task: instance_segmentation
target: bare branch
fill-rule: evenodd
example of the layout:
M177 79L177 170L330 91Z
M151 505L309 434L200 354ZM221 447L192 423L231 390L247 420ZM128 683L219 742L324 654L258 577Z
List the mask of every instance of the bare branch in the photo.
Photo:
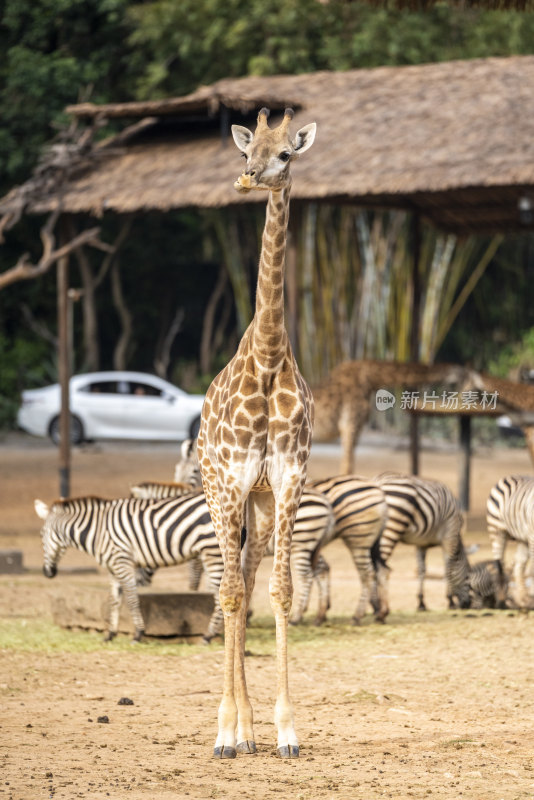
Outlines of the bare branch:
M68 254L77 248L85 244L96 246L96 242L103 244L98 238L100 227L91 228L79 234L75 238L58 249L54 249L55 245L55 238L46 224L40 233L43 244L43 255L36 264L31 263L28 252L21 256L15 266L0 275L0 290L18 281L32 279L44 274L62 257Z
M21 306L22 315L26 323L31 330L46 341L52 344L56 349L58 345L58 338L52 333L48 327L38 320L35 317L27 304L23 303Z

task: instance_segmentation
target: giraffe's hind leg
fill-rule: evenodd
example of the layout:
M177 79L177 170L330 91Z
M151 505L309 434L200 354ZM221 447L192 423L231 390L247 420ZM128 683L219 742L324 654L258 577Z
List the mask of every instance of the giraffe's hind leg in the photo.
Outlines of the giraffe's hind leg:
M247 502L247 535L242 557L242 561L245 586L245 600L239 614L236 625L235 671L236 677L236 698L238 714L237 735L237 752L241 754L256 754L256 746L253 728L253 713L246 689L245 664L245 651L246 625L249 605L255 583L256 572L272 533L274 525L274 498L270 492L251 492Z
M289 695L287 647L288 620L291 607L293 590L290 565L291 541L294 524L305 476L300 472L288 471L283 477L276 497L275 526L275 548L272 571L269 583L270 600L276 624L277 682L277 698L275 706L275 722L278 737L277 748L279 756L283 758L295 758L299 756L299 746L294 724L293 713Z

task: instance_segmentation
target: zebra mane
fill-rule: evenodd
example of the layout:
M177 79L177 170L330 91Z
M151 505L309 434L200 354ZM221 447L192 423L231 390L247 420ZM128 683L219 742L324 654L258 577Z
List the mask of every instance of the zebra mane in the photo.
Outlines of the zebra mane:
M152 486L166 486L174 488L179 488L184 490L191 491L193 487L189 484L183 482L175 481L146 480L131 485L135 487L137 486L141 487Z
M92 495L67 498L61 498L54 501L51 505L51 510L70 509L81 503L84 503L88 501L102 503L108 503L113 501L109 498L104 498Z

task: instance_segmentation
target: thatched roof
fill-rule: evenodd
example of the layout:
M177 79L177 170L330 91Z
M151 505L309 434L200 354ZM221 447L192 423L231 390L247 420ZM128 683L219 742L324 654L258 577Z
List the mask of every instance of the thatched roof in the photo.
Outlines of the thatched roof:
M99 215L108 210L121 212L194 206L211 207L265 199L261 192L242 197L232 186L242 166L241 157L228 134L230 122L253 125L256 112L264 104L275 112L289 105L296 109L293 129L316 120L319 129L314 147L293 169L292 200L324 200L421 209L426 217L445 229L463 231L512 229L520 227L518 211L519 198L534 195L534 56L450 62L426 65L284 76L225 79L185 97L159 101L98 106L87 104L69 107L68 112L81 118L104 117L138 123L141 118L151 118L123 134L121 147L70 184L64 197L64 210ZM55 198L48 196L28 210L40 212L52 209Z

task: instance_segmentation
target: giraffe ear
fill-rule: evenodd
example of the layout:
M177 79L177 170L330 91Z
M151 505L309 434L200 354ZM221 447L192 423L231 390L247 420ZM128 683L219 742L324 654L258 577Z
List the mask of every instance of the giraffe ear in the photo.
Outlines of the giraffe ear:
M297 154L299 155L309 149L312 145L314 141L316 133L316 123L310 123L299 130L296 134L294 142L294 148Z
M232 125L231 128L232 133L235 143L239 150L243 151L244 153L247 147L253 139L253 135L251 131L244 126L236 125Z

